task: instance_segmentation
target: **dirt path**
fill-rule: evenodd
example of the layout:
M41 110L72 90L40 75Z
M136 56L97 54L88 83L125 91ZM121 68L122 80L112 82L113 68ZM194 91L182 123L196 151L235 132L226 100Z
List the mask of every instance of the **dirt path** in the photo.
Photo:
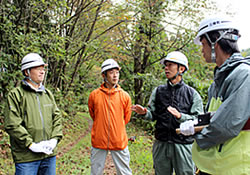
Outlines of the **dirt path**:
M106 159L105 165L104 172L103 174L108 175L116 175L116 169L114 164L112 158L111 154L109 153Z
M87 119L89 125L87 130L85 130L85 132L78 137L75 141L70 143L62 148L58 151L57 158L59 158L64 154L68 152L70 150L82 139L88 134L91 132L92 125L92 121L91 119Z
M91 132L92 125L93 123L91 119L87 119L88 121L88 125L89 123L88 129L75 140L75 141L70 143L62 148L58 151L57 158L60 159L60 157L61 157L70 150L79 142L86 136ZM105 164L105 166L103 174L106 175L116 175L116 171L115 166L112 159L110 152L107 156Z

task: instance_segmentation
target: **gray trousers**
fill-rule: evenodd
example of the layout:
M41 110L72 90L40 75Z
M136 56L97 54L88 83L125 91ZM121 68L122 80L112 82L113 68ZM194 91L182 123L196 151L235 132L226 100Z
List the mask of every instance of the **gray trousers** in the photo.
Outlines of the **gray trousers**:
M155 175L172 175L174 170L176 175L194 175L195 173L195 166L193 161L192 160L192 154L191 152L192 144L179 144L173 143L163 142L156 140L153 146L153 158L155 171Z
M132 175L132 171L129 166L130 158L128 147L127 147L123 150L107 150L99 149L92 147L91 150L91 175L102 175L105 164L106 157L109 151L111 153L113 161L115 165L117 173L117 175Z

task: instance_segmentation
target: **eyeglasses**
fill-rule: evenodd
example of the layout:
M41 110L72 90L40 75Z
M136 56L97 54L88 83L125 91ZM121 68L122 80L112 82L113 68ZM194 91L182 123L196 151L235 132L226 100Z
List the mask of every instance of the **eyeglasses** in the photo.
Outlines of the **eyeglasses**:
M42 71L46 72L47 70L47 68L41 67L35 67L37 68L32 68L36 71L42 72Z

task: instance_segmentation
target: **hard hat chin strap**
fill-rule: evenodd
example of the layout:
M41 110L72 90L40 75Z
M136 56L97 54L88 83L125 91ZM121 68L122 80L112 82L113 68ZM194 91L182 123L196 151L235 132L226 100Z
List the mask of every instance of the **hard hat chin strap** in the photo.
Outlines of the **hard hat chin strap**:
M171 81L177 78L178 75L181 75L181 77L184 73L185 72L181 73L180 74L179 69L180 65L178 64L177 72L174 77L170 78L169 80Z
M211 45L211 59L213 63L216 63L216 59L215 46L216 42L220 41L218 40L221 39L220 37L214 42L211 41L210 38L206 32L205 34L206 36Z
M38 86L41 85L37 83L31 79L30 74L30 69L27 70L28 76L25 76L25 78L26 78L32 82L34 84Z
M229 37L225 35L229 32L232 32L232 29L229 29L223 32L224 31L218 31L220 35L220 37L214 42L213 43L207 33L205 33L206 36L211 45L211 59L213 63L216 63L216 59L215 46L216 43L223 38L228 39L229 39ZM229 34L230 36L233 35L231 38L233 39L231 40L235 40L237 41L238 37L236 40L236 37L232 37L237 35Z
M175 76L169 79L171 81L177 78L178 75L182 75L179 73L179 70L175 75Z
M106 73L104 73L104 82L110 85L111 85L112 88L115 88L116 86L116 84L112 85L113 84L109 82L106 76Z
M211 59L213 63L216 63L216 59L215 46L216 43L211 43Z

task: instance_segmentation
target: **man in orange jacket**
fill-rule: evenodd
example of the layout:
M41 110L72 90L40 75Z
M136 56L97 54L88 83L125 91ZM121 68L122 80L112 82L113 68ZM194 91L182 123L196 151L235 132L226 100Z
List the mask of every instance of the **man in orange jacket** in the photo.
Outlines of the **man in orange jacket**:
M91 154L91 175L102 175L105 163L106 157L110 150L117 171L117 175L132 175L132 172L129 166L130 156L128 148L128 140L125 126L129 121L131 117L131 99L128 93L123 90L118 84L119 78L119 72L120 68L116 61L112 59L108 59L104 61L101 68L101 72L104 79L104 83L101 86L90 93L88 104L90 114L93 120L93 125L91 133L91 141L92 145Z

